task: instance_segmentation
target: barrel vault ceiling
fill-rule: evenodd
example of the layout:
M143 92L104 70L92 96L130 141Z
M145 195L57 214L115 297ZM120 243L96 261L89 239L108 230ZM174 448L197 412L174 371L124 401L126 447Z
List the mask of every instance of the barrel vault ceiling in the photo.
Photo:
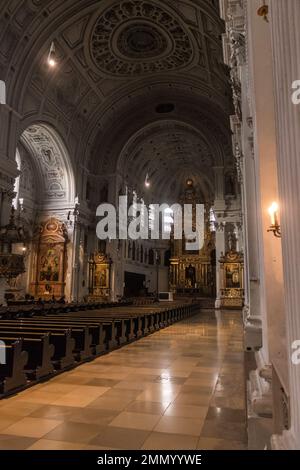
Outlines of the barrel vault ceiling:
M0 2L0 78L6 81L8 93L7 102L22 115L21 132L38 121L54 125L65 141L78 172L84 167L94 175L110 174L117 171L130 180L130 166L134 165L136 175L141 177L146 171L155 174L155 167L160 166L160 182L169 177L168 188L182 175L196 174L208 188L213 183L212 166L217 165L233 166L228 116L231 109L231 96L227 70L223 64L221 36L225 27L219 16L217 0L12 0ZM47 58L52 40L56 46L57 66L53 69L48 67Z

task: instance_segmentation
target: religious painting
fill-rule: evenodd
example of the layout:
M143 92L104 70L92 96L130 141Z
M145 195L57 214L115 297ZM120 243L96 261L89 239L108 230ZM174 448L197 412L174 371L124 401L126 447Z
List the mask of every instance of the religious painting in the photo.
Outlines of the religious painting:
M229 288L234 287L239 288L240 286L239 265L234 263L230 263L232 264L226 264L225 270L226 282L226 287Z
M40 281L57 282L59 281L59 253L55 245L48 250L46 246L47 251L46 255L41 255L41 262Z

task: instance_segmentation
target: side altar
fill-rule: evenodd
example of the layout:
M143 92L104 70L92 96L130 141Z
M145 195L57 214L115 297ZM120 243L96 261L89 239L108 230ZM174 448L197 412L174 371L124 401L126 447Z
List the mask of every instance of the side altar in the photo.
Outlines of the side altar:
M93 253L89 260L89 290L88 301L96 301L109 300L111 292L111 266L112 262L110 258L106 255L102 253Z
M221 308L242 308L244 301L244 287L243 283L244 275L243 273L244 269L244 260L243 253L238 252L233 249L231 249L221 257L219 261L220 265L221 287Z

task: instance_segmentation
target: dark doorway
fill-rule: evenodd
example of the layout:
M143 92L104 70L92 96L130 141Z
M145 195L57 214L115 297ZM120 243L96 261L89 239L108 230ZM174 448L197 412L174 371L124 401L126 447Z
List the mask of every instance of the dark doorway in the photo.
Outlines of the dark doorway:
M135 297L144 296L146 292L145 289L145 282L146 278L145 275L134 273L129 272L125 272L125 281L124 296L128 298L129 297Z

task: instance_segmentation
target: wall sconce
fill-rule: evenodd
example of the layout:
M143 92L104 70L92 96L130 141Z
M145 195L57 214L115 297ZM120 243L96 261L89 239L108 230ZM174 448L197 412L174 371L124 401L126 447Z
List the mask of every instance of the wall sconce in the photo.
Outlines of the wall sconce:
M269 229L268 228L268 232L273 232L274 236L277 238L281 238L281 229L278 218L278 213L279 207L277 203L275 202L274 201L268 210L269 213L271 218L271 225Z
M269 22L268 16L269 10L269 6L264 3L264 1L263 0L263 5L259 8L257 12L258 16L262 17L268 24Z

